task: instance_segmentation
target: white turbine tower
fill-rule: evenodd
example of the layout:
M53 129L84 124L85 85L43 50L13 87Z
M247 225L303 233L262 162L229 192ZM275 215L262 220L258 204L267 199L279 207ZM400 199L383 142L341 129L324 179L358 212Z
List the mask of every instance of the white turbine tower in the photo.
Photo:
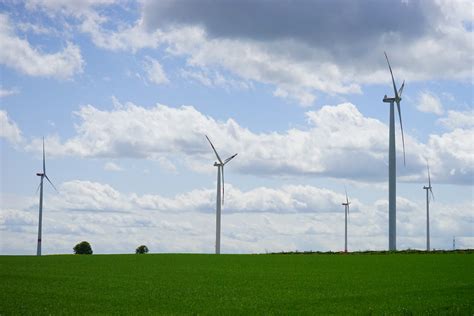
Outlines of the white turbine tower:
M423 189L426 190L426 240L426 250L430 252L430 231L429 210L429 205L430 201L429 192L431 193L431 196L434 201L434 195L432 191L432 189L430 177L429 165L427 163L428 179L428 186L423 186Z
M345 245L344 250L347 254L347 248L348 250L347 243L347 224L349 209L349 205L350 203L348 199L347 191L345 188L346 200L342 205L344 205L345 209Z
M394 104L396 102L399 116L402 139L404 159L404 165L405 163L405 147L400 105L401 97L405 82L403 81L402 85L398 91L395 82L390 64L386 52L385 55L390 71L395 96L391 98L384 96L383 102L390 103L390 114L389 137L389 250L396 251L396 157L395 134L395 121Z
M224 166L237 155L237 153L222 161L215 148L209 138L205 135L213 150L216 156L218 161L213 164L218 168L217 179L217 187L216 210L216 236L215 253L220 255L220 246L221 224L221 207L224 203ZM221 179L222 181L222 193L221 190Z
M40 177L40 181L39 188L40 192L39 205L39 218L38 229L37 250L37 256L41 256L42 244L42 222L43 200L43 181L45 177L46 179L57 192L56 188L48 177L46 173L45 160L44 137L43 136L43 169L42 173L37 173L36 175Z

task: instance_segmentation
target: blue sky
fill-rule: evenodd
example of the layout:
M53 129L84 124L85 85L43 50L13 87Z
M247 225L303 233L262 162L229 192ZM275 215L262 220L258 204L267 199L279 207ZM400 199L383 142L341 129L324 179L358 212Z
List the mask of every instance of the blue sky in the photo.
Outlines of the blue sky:
M245 253L290 250L342 250L344 245L344 185L352 201L349 228L349 249L387 249L388 240L388 105L382 102L383 96L393 94L384 52L388 53L398 86L405 79L402 107L407 163L404 168L400 132L397 122L398 204L398 248L423 248L425 243L425 210L426 158L430 162L435 200L431 205L432 247L450 249L454 235L458 246L474 248L473 203L474 148L472 3L468 1L379 1L373 2L333 1L304 1L290 7L287 2L249 1L95 1L30 0L22 2L4 0L0 5L0 57L1 183L0 254L34 254L38 218L37 173L41 167L41 137L45 137L48 174L59 190L59 194L46 187L43 226L43 253L70 253L75 243L88 239L97 253L128 253L144 243L154 252L214 252L216 170L213 154L203 134L208 134L223 157L238 152L239 156L226 166L226 200L222 220L222 252Z

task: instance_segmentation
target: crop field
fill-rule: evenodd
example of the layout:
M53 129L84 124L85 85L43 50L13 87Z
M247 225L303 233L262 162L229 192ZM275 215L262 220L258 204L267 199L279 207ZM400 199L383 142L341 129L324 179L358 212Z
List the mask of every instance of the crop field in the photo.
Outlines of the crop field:
M0 315L21 314L198 314L331 314L451 314L472 315L474 311L474 253L424 254L362 254L338 255L320 254L296 255L282 254L248 255L156 254L138 255L94 255L90 256L60 255L38 257L28 256L0 256Z

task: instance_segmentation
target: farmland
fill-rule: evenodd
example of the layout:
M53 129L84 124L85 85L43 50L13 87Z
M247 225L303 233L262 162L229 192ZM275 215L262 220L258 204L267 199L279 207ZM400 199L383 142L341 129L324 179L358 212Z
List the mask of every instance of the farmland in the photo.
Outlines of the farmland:
M97 255L87 256L59 255L38 257L28 256L0 256L0 314L108 314L112 313L175 314L310 314L318 313L357 314L383 313L396 314L446 314L474 314L474 253L419 254L392 254L367 254L337 255L319 254L299 255L281 254L247 255L165 254L130 255Z

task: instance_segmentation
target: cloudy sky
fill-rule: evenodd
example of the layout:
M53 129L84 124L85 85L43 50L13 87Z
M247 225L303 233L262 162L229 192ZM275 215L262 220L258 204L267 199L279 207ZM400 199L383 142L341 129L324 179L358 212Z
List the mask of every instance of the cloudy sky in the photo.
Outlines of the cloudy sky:
M0 254L35 254L38 218L37 172L41 171L41 138L45 137L48 174L60 193L46 184L43 223L43 254L70 253L77 241L88 240L96 253L131 253L139 244L146 244L152 252L214 252L216 175L215 157L204 136L209 136L222 156L239 155L226 166L226 193L222 219L222 253L250 253L299 250L340 251L344 246L344 186L352 202L349 223L349 250L380 249L388 248L388 129L389 107L382 99L393 94L384 51L389 55L397 83L406 82L403 94L402 113L406 146L406 167L403 163L400 129L397 121L398 202L398 249L425 247L425 208L426 160L430 164L435 199L431 205L431 247L451 249L454 235L458 248L474 247L473 5L471 1L348 1L302 1L290 6L288 1L248 0L159 1L69 0L8 0L0 2L0 138L1 162L0 215Z

